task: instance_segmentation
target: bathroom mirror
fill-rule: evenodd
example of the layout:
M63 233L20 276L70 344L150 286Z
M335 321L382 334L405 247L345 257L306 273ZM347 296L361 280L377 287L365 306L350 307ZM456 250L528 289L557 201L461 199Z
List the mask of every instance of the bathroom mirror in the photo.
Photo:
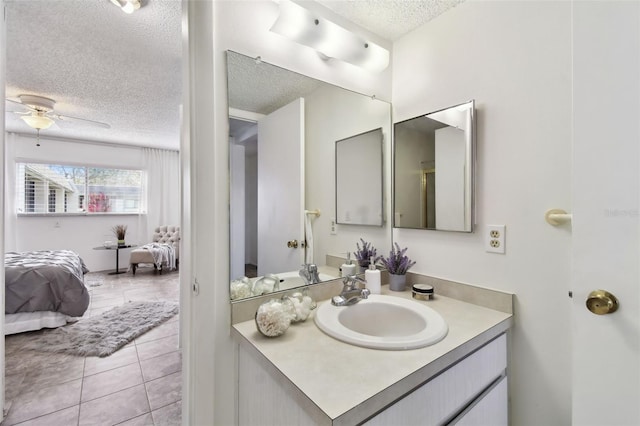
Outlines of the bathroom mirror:
M302 264L315 263L318 267L320 281L337 278L338 270L327 266L327 255L346 257L346 251L354 252L361 237L372 244L383 254L391 247L391 223L375 227L335 225L335 142L378 129L383 139L390 140L391 128L391 107L389 103L302 75L232 51L227 51L229 115L230 217L230 279L236 283L245 276L251 285L264 276L267 289L272 290L270 275L277 275L279 291L305 285L299 273ZM390 147L387 143L385 157L385 176L391 176ZM232 300L255 296L249 292L231 290ZM385 218L391 214L390 202L383 203ZM384 192L390 194L391 182L387 179ZM311 234L305 232L305 219L311 229ZM357 182L350 182L353 190L359 190Z
M475 102L472 100L466 103L423 115L394 124L394 178L393 185L394 207L394 227L446 231L473 232L475 122Z
M336 187L336 223L341 224L383 226L383 138L382 129L378 128L367 132L337 141L335 145Z

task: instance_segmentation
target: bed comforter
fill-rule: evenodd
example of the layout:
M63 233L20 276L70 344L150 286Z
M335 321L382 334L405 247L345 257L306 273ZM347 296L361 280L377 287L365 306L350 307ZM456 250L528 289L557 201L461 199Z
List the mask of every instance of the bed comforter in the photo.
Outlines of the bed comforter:
M88 270L79 255L69 250L57 250L55 251L11 252L5 253L5 314L11 314L21 312L50 311L58 312L71 316L82 316L89 305L90 295L84 284L83 276Z

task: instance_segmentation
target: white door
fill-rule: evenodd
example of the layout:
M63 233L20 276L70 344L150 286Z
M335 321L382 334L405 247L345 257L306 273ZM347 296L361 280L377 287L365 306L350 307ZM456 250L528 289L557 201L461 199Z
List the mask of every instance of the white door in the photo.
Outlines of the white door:
M304 147L304 100L300 98L263 118L258 123L258 275L298 270L304 259L304 250L301 244L303 233ZM288 241L297 242L297 248L287 246Z
M237 279L245 276L245 233L245 194L246 190L245 185L245 147L235 142L234 138L230 138L230 230L230 279Z
M574 106L573 141L573 219L572 264L573 351L572 416L574 425L640 425L640 242L639 238L640 218L640 1L574 1L573 6L573 102ZM620 305L616 313L596 315L587 310L585 302L590 292L599 289L606 290L618 298Z

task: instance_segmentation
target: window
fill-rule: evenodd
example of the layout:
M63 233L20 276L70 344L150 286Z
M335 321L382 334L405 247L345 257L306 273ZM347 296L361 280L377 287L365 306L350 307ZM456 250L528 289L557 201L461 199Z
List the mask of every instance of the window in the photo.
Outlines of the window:
M17 163L17 199L18 213L25 214L137 214L143 212L145 188L145 176L143 171L123 169L31 163Z
M49 206L48 210L51 214L52 213L56 211L56 189L54 188L50 188L49 191L49 200L48 198Z

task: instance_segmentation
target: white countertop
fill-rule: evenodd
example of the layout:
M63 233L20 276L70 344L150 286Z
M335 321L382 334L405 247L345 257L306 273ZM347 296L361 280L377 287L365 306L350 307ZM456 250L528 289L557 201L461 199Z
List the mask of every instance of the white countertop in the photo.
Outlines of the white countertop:
M317 328L311 315L305 322L292 324L284 335L276 338L266 338L259 333L253 320L243 322L233 325L234 334L244 348L256 351L275 367L274 374L280 374L290 382L335 424L352 424L361 422L494 338L510 328L512 315L450 298L436 295L432 301L417 301L432 307L443 316L449 327L448 335L440 342L424 348L402 351L390 351L362 348L344 343L325 334ZM392 292L384 285L382 293L405 298L411 298L411 291Z

